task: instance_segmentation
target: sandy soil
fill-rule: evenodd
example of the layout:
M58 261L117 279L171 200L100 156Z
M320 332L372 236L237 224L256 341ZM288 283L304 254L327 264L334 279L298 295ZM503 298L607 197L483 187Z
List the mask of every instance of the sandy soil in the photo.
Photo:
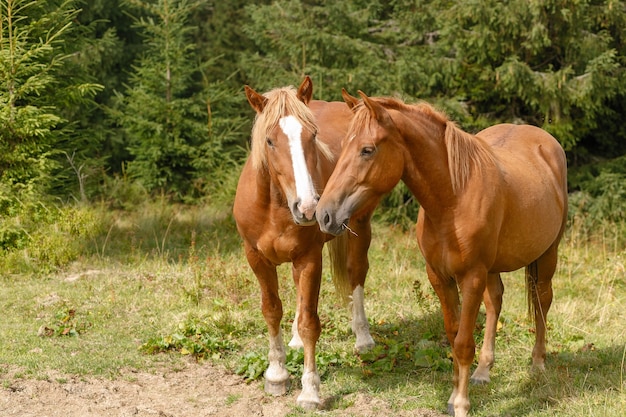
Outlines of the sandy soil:
M253 416L276 417L293 413L297 391L282 397L272 397L265 394L260 383L247 384L238 376L218 367L208 364L189 364L180 371L168 370L157 373L125 372L115 380L95 378L81 378L53 375L47 380L19 379L10 374L3 374L0 380L0 416L39 417L117 417L136 416L183 417L226 416L241 417ZM322 411L316 414L336 416L400 416L441 417L440 413L430 410L395 411L384 401L361 394L351 394L345 403L354 403L350 407L340 410Z

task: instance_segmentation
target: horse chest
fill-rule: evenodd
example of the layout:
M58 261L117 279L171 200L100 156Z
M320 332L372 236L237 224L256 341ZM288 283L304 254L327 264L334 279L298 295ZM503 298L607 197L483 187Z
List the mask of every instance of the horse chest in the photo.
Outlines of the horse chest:
M271 228L258 239L257 248L268 260L275 264L280 264L286 262L290 262L299 257L306 251L323 244L324 243L317 244L318 239L315 233L308 230L311 227L305 227L293 225L289 225L280 229Z

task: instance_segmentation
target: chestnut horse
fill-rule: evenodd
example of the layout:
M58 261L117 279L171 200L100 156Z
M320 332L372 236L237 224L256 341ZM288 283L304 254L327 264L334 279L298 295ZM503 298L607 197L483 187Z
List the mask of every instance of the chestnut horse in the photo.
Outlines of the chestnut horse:
M318 199L333 169L352 115L343 102L312 101L312 82L307 76L298 89L290 87L276 89L262 95L245 86L247 98L256 114L251 140L251 153L242 171L237 188L233 211L238 230L243 239L247 259L260 285L262 310L269 332L269 366L265 374L265 391L275 395L282 395L287 391L289 375L285 365L286 354L280 326L283 311L278 289L277 265L287 262L292 262L292 273L297 292L296 318L292 329L293 337L288 346L304 348L304 367L302 379L302 391L297 400L298 405L307 408L314 408L320 405L319 390L320 381L315 362L315 348L322 329L317 311L322 269L322 250L325 243L335 237L320 231L314 216ZM329 250L336 290L347 300L351 296L352 310L352 329L356 335L356 350L362 351L374 346L364 309L363 287L368 268L367 254L371 236L370 224L371 212L360 212L350 223L350 227L356 234L330 241Z
M494 362L495 334L502 301L503 288L500 273L526 267L529 310L533 313L536 329L536 342L531 356L534 368L543 369L546 353L546 317L553 297L551 280L557 265L557 248L565 228L567 213L566 159L563 149L551 135L537 127L525 125L501 124L490 127L474 135L465 132L426 104L408 105L392 98L370 98L361 92L362 102L344 92L344 98L355 114L336 167L317 206L317 218L323 232L339 235L355 212L378 201L402 179L421 205L416 230L420 249L425 258L427 275L441 303L447 337L451 345L454 363L453 391L448 402L448 412L458 417L466 416L470 407L469 394L470 369L475 353L473 333L482 298L485 304L487 317L483 345L476 369L471 378L473 382L489 382L489 372Z

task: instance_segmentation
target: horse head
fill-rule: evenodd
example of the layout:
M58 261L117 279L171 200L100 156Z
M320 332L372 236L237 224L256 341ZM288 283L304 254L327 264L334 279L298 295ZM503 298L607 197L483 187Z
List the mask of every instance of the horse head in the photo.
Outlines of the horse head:
M344 90L342 94L345 101L355 114L343 145L341 155L318 204L317 217L321 230L334 235L342 233L346 227L351 216L357 212L374 209L384 194L390 191L401 179L404 164L402 158L401 141L393 139L400 134L388 112L382 104L359 91L362 101L351 96Z
M295 223L299 225L310 225L316 222L315 213L323 182L319 168L320 154L329 157L330 151L316 138L317 128L313 114L308 106L312 96L312 80L307 76L297 90L292 87L279 88L262 95L246 85L245 90L248 101L257 114L252 133L252 162L255 169L261 170L269 176L272 184L277 185L290 211Z

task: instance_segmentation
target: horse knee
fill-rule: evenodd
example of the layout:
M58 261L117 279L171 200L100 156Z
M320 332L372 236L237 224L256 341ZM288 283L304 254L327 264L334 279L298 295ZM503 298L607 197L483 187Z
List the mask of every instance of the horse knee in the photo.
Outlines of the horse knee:
M459 340L458 337L455 341L453 349L455 358L456 358L461 366L470 366L473 361L475 356L476 346L472 337L469 341L465 340Z
M298 333L303 341L312 341L316 342L318 340L321 333L321 325L319 317L316 313L312 313L304 313L299 317L298 326Z

